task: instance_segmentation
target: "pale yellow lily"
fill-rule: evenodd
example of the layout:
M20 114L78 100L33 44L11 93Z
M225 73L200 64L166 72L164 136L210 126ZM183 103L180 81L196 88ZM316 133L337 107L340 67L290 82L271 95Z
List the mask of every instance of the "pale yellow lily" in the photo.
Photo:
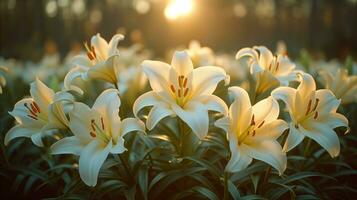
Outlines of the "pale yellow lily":
M85 104L78 102L74 102L73 109L70 113L70 122L69 126L74 136L63 138L51 146L52 154L70 154L79 155L79 171L81 179L89 186L96 186L99 172L102 165L108 157L109 153L116 154L120 154L127 150L124 145L124 137L128 132L139 131L144 132L145 128L144 123L134 118L128 118L121 120L118 114L120 105L121 104L118 91L115 89L108 89L103 92L96 100L92 108L90 108Z
M289 127L290 127L290 131L284 146L284 151L288 151L295 147L303 140L305 136L310 138L320 144L323 148L327 150L331 157L335 157L339 155L340 149L340 145L338 137L333 129L340 126L348 127L348 120L342 115L336 112L341 100L338 100L330 90L324 89L316 90L315 82L312 76L306 73L302 74L299 74L300 84L297 89L289 87L279 87L272 92L272 96L277 99L284 101L289 112L291 120Z
M160 120L168 116L177 116L185 122L199 138L205 137L208 131L209 120L208 115L208 110L216 111L221 113L226 114L228 109L224 101L212 94L215 90L219 82L228 78L225 72L222 68L210 66L201 67L194 69L189 55L185 50L174 54L171 65L157 61L144 61L142 64L142 69L149 79L152 90L140 96L134 103L133 110L136 116L141 109L148 106L153 106L148 115L146 123L148 130L153 129Z
M54 92L38 79L32 83L30 88L31 98L24 98L15 104L13 111L9 112L16 120L18 124L8 131L5 137L5 144L8 144L12 140L19 137L29 137L36 146L43 146L42 137L50 133L50 130L57 129L67 129L69 123L66 114L71 108L71 103L73 100L73 96L66 92L59 92L55 94Z
M95 79L99 79L116 85L118 82L118 78L120 65L118 63L119 52L117 46L119 41L123 40L124 36L120 34L115 34L108 44L106 41L98 34L92 37L90 45L86 44L85 45L87 51L87 55L78 55L73 58L72 63L75 67L68 72L64 80L64 85L65 89L69 90L73 90L83 95L83 91L77 86L73 85L73 81L78 78L85 80L89 78Z
M281 175L286 168L287 158L280 145L276 140L288 127L287 123L283 120L277 119L279 114L279 104L271 97L262 100L253 106L252 106L247 92L243 89L239 87L230 87L229 91L233 96L235 100L231 105L229 109L229 115L216 121L215 125L226 131L228 137L231 156L229 161L226 167L226 171L231 172L239 171L244 169L251 163L253 158L267 163L276 169Z

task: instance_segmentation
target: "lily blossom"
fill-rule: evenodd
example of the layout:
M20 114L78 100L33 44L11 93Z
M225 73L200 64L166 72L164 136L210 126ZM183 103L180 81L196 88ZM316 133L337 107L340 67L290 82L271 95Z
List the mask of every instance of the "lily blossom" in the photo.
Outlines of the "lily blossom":
M92 36L90 46L86 42L85 45L87 51L87 55L78 55L73 58L72 63L75 67L68 72L64 80L64 87L68 90L73 90L83 95L83 91L77 86L73 85L73 81L78 78L85 80L89 78L98 79L106 81L115 85L118 83L118 74L119 69L118 60L119 52L117 46L119 41L123 40L124 36L120 34L115 34L109 42L109 43L102 38L99 33L93 37Z
M251 163L253 158L265 162L275 168L281 175L286 168L287 162L287 158L280 145L276 140L288 127L287 123L283 120L277 119L279 114L279 106L276 100L271 97L262 100L252 106L247 92L243 89L239 87L230 87L229 92L234 96L234 100L229 109L229 115L216 121L215 126L223 129L227 134L231 155L230 159L226 167L226 171L231 172L239 171L244 169Z
M124 145L124 137L128 132L139 131L144 132L145 128L144 123L134 118L128 118L121 120L118 114L120 105L121 104L118 91L114 89L107 89L97 98L92 108L89 108L85 103L75 102L73 106L73 110L69 113L70 119L69 127L74 136L63 138L51 146L52 154L70 154L79 155L79 171L81 179L89 186L96 186L99 172L102 165L110 153L115 154L120 154L127 150Z
M300 84L297 89L289 87L279 87L272 92L272 96L283 101L286 105L292 121L289 126L290 130L283 149L287 152L296 146L306 137L308 137L320 144L332 157L338 156L340 151L340 145L338 137L333 129L337 127L348 127L348 120L342 115L335 112L340 104L341 100L338 100L330 90L324 89L316 90L315 82L312 76L306 73L302 74L299 74Z
M338 68L336 72L334 73L331 71L325 70L321 70L319 73L322 78L322 81L326 89L330 89L336 96L339 100L340 98L342 102L342 104L346 104L354 102L357 102L357 75L353 75L349 76L347 71L346 69Z
M198 41L192 40L189 45L188 52L194 64L198 67L202 66L213 65L215 62L215 57L214 53L212 49L208 47L202 47L201 45Z
M296 80L296 75L297 71L295 69L295 64L291 62L289 58L285 55L281 54L274 56L270 50L263 46L255 46L252 48L244 48L238 51L236 55L236 59L239 59L243 57L247 56L251 57L250 66L250 70L251 74L258 74L261 79L268 79L263 81L264 83L269 84L273 80L278 80L279 84L284 86L288 85L290 81Z
M208 111L211 110L226 114L228 109L224 101L218 97L212 94L215 90L219 82L223 80L228 80L226 73L222 68L211 66L206 66L193 69L193 65L188 53L185 51L176 51L172 60L171 65L157 61L143 61L142 68L149 80L152 90L140 96L135 102L133 106L133 111L136 117L141 109L148 106L153 106L148 115L146 123L148 130L153 129L160 120L168 116L177 116L185 122L200 139L207 135L209 123Z
M30 90L31 98L24 98L15 104L13 111L9 112L16 120L18 124L9 130L5 137L5 146L12 140L19 137L29 137L36 146L43 146L42 137L50 133L49 131L55 129L67 129L69 123L66 115L66 111L70 110L71 104L73 100L73 96L66 92L59 92L55 94L54 92L38 79L31 84Z

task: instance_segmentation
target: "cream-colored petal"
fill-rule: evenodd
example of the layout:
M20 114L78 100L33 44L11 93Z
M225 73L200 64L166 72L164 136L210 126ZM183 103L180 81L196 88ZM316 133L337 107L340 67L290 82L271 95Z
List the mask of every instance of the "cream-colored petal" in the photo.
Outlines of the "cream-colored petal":
M266 69L268 68L271 63L273 59L273 55L269 49L268 49L264 46L256 46L252 48L259 51L259 62L260 66L261 66Z
M225 117L221 118L215 121L214 125L217 127L221 128L222 129L226 132L228 133L230 130L230 118L228 117Z
M120 154L126 151L127 151L127 150L124 145L125 140L121 137L120 137L117 142L117 143L113 145L110 151L110 153L115 154Z
M180 106L176 105L172 105L173 110L179 117L181 119L188 125L197 136L200 139L204 138L207 135L209 123L208 112L205 106L200 103L196 102L188 102L183 109Z
M295 104L296 89L289 87L278 87L271 92L272 97L276 99L277 100L282 100L285 104L291 116L293 115Z
M51 154L69 154L80 155L80 154L82 150L85 146L86 144L81 141L80 139L75 136L69 136L71 137L66 137L58 141L51 146Z
M242 58L243 57L247 56L252 57L252 59L256 62L258 62L258 58L259 56L257 52L254 49L250 48L246 48L248 47L244 48L243 48L238 51L236 55L236 58L237 60Z
M43 147L44 145L42 141L43 133L41 130L40 132L32 134L31 136L31 140L35 145L39 147Z
M261 127L256 129L256 133L255 136L251 137L249 137L249 139L256 140L260 140L273 139L275 140L280 137L283 132L290 127L288 125L284 120L277 119L269 123L264 123Z
M173 56L172 60L171 65L176 71L178 74L179 75L187 76L193 69L193 65L190 57L187 51L176 51Z
M108 56L110 57L116 55L120 54L119 53L118 48L118 43L123 40L124 40L124 35L120 34L117 34L113 36L109 43L108 48Z
M336 134L333 129L331 129L329 125L314 122L310 123L306 126L303 127L305 128L304 133L305 135L321 145L330 155L333 158L339 155L340 151L340 144L338 136Z
M96 35L91 38L91 45L94 47L96 55L100 58L98 59L104 60L108 58L108 43L101 37L99 33L96 34Z
M319 123L328 125L329 126L333 129L339 127L348 127L348 119L343 115L339 113L328 113L330 114L325 114L327 115L320 116L316 119Z
M148 130L152 130L163 118L170 116L174 116L175 114L171 109L168 104L164 103L161 103L154 105L154 107L150 110L146 123Z
M38 105L40 107L41 113L42 114L47 117L48 107L49 105L53 100L54 93L52 89L48 88L45 84L38 79L36 77L36 79L32 84L31 82L30 91L32 97Z
M254 116L254 120L257 125L258 125L264 121L264 123L269 123L275 120L276 120L279 115L279 105L277 101L273 98L271 96L267 98L260 101L252 107L253 112Z
M253 158L265 162L270 165L278 171L280 175L285 171L287 164L287 159L285 153L284 154L280 145L277 141L273 140L266 140L259 143L256 143L253 145L246 146L248 155Z
M148 77L151 88L156 92L167 91L169 94L170 81L168 81L169 75L169 73L171 66L165 63L157 61L151 61L147 60L143 62L142 62L141 66L143 71L147 77Z
M330 90L326 89L320 89L322 90L317 90L316 93L315 97L319 99L319 103L317 107L317 109L320 115L322 115L333 112L336 112L337 109L340 104L341 100L338 100L335 96Z
M217 85L220 81L225 80L225 81L229 79L228 76L223 68L211 66L203 66L205 67L200 67L193 70L192 76L192 85L193 97L191 98L194 98L201 95L209 95L213 93L216 89Z
M118 90L114 89L108 89L104 91L97 97L97 98L92 108L102 115L103 118L106 119L110 118L114 115L118 115L119 111L119 106L120 108L121 103Z
M26 98L19 101L14 105L14 109L10 112L8 113L11 115L15 118L17 122L26 126L26 127L35 128L39 129L47 123L47 118L46 121L45 121L40 118L36 118L38 119L36 120L29 116L32 115L28 108L25 105L26 103L29 108L32 103L33 103L33 99L31 98Z
M91 130L92 132L91 124L91 120L100 121L99 117L99 113L94 110L92 110L85 104L79 102L75 102L73 108L73 109L69 114L70 120L69 127L72 133L80 139L81 141L86 142L87 142L93 139L90 135Z
M134 118L125 118L121 123L121 137L122 137L128 133L130 132L137 131L145 133L145 125L141 120Z
M303 74L299 74L298 76L300 80L300 84L297 89L297 93L299 93L300 97L301 97L303 102L307 102L313 92L314 93L316 90L316 86L315 82L313 78L310 74L304 73Z
M250 101L248 93L242 88L234 86L227 89L230 94L234 99L234 101L229 108L229 115L231 119L232 126L232 130L236 130L240 133L244 132L250 125L252 117L252 110Z
M283 149L284 152L288 152L289 151L295 147L300 144L305 137L304 133L299 131L299 129L303 127L301 127L298 129L296 129L294 125L292 124L293 123L289 124L289 131L288 136L285 142Z
M135 117L139 117L137 115L139 111L145 107L149 106L153 106L158 104L161 102L159 98L155 92L154 91L150 91L143 94L136 99L133 105L133 112L135 116Z
M226 104L222 99L217 96L213 95L205 95L197 98L193 99L193 101L197 101L201 103L205 106L206 106L207 110L214 111L221 113L225 115L228 115L228 108Z
M99 140L94 140L88 144L81 152L79 162L79 170L80 176L84 183L88 185L89 186L95 186L97 183L98 175L101 167L107 158L108 154L109 154L112 147L112 143L111 141L107 144L105 144Z
M89 77L93 79L97 79L105 81L113 84L117 84L118 79L117 81L116 75L114 71L115 65L119 64L118 63L119 56L113 56L107 59L108 60L98 62L98 63L89 69L87 73Z
M225 171L232 172L237 172L242 170L248 167L248 165L252 162L252 158L249 156L248 155L247 149L245 145L242 145L238 146L236 138L235 139L233 135L229 140L229 145L231 153L231 155L230 159L225 168Z
M4 141L5 145L8 145L10 141L16 138L21 137L25 137L29 138L33 135L39 133L41 133L41 130L39 129L30 128L19 125L16 125L7 132L5 136Z
M88 70L88 68L80 66L75 66L77 67L72 68L66 75L64 79L64 86L65 90L74 91L81 95L84 93L82 89L77 86L76 87L73 83L77 78L81 78L86 75L83 74L86 74Z

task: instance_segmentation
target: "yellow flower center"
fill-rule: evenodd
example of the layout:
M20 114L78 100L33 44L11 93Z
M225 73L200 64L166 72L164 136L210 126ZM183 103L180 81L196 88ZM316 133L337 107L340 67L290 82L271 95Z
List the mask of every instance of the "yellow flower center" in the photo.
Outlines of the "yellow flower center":
M265 121L264 120L257 125L254 119L254 115L253 113L251 120L251 122L248 128L241 133L237 133L238 137L238 145L242 144L249 136L254 137L256 134L256 130L260 128L264 125Z
M107 143L108 143L111 137L111 133L109 129L109 134L107 134L106 129L104 123L103 117L100 117L100 123L97 123L95 119L92 119L90 123L90 125L92 129L89 134L93 138L99 137L98 138Z
M28 112L27 116L31 118L31 119L38 120L39 118L39 116L41 112L40 108L36 102L34 100L31 104L25 103L24 104L25 107L27 108Z
M311 99L309 100L307 108L304 115L297 119L297 121L294 127L298 129L298 125L302 123L307 119L311 118L313 115L313 119L317 119L319 115L318 110L317 112L317 107L319 104L320 100L317 98L316 98L313 105L312 106L313 100Z
M173 84L170 85L170 89L173 95L175 96L176 102L180 107L184 106L187 101L187 100L189 89L187 84L188 80L184 75L180 75L179 77L178 75L178 83L179 85L177 89Z

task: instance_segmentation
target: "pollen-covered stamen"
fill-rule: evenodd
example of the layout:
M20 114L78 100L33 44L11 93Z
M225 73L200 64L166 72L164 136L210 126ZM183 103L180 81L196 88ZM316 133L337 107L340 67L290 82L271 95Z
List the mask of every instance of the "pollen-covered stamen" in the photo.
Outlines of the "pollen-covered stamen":
M32 103L38 113L41 113L40 107L38 105L35 101Z
M251 120L251 126L254 126L255 124L254 118L254 114L253 113Z
M256 133L256 131L254 129L252 135L254 137Z
M24 103L24 105L27 109L29 113L27 116L33 119L37 120L37 113L39 113L33 104L31 104L30 103L31 107L30 106L29 107L27 103Z
M177 93L176 92L174 85L173 86L171 83L170 88L173 93Z
M84 45L87 51L87 55L88 57L91 61L96 59L97 58L94 47L92 45L91 48L89 48L87 43L85 41Z
M313 108L312 111L315 111L319 103L319 99L317 97Z
M277 72L279 68L280 64L277 60L276 69L275 67L275 72Z
M179 85L175 87L175 84L171 84L170 87L170 91L174 94L176 98L176 102L181 106L185 104L186 98L188 96L190 89L189 91L188 84L188 78L183 75L179 75L177 78L178 84Z
M96 137L96 133L91 131L90 134L94 139Z
M102 130L105 130L104 122L103 117L99 118L101 119Z
M264 119L258 126L258 128L262 127L265 122Z
M313 118L316 119L317 119L318 115L318 112L316 111Z
M305 116L309 114L311 108L312 100L310 99L308 104L306 112L305 111Z
M182 96L186 97L188 93L189 89L190 88L186 88L184 92L184 95Z

